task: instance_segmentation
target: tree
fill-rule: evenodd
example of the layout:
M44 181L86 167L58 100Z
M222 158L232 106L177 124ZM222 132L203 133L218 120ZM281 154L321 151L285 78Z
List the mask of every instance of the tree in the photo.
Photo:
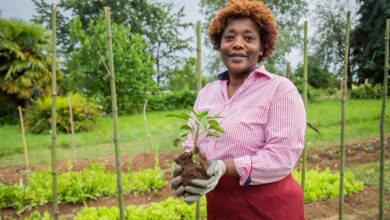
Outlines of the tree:
M178 52L183 52L191 49L189 45L190 38L184 38L177 34L188 28L190 24L181 21L184 16L183 7L175 12L173 3L148 2L148 0L101 0L103 1L89 0L82 1L74 0L60 0L57 6L59 11L71 11L70 17L59 16L57 24L59 42L64 42L62 46L65 52L71 54L76 43L69 40L69 24L71 20L78 17L80 21L82 30L87 31L90 20L97 20L105 5L111 8L111 18L113 23L121 24L126 27L131 27L131 34L139 34L148 43L145 49L152 55L152 59L155 60L155 68L156 66L155 78L158 86L161 80L166 76L161 70L168 68L177 62ZM49 24L50 6L43 0L33 0L39 15L34 16L33 21ZM59 15L64 13L58 13Z
M357 73L356 75L358 83L362 83L366 80L368 80L372 83L382 83L383 79L383 75L384 52L383 48L384 42L385 22L386 18L390 18L390 2L386 0L367 0L369 1L358 0L361 6L358 12L360 18L355 29L353 29L351 35L352 61L353 65L357 66Z
M263 2L268 6L276 18L279 29L279 38L276 47L277 48L275 54L271 57L267 59L265 64L268 70L277 73L283 73L285 68L285 55L291 52L292 48L301 46L302 33L302 24L299 22L301 17L306 14L307 8L307 2L303 0L289 0L291 1L283 0L284 1L276 0L264 0ZM201 13L206 16L206 23L205 28L208 28L210 21L216 16L217 12L225 6L228 0L200 0ZM222 71L219 68L223 66L218 53L214 53L208 58L209 62L207 64L209 71L215 72ZM204 43L208 46L211 45L207 37Z
M169 80L168 87L171 91L190 90L196 90L196 59L192 57L185 60L185 64L182 66L177 66L172 70L170 71L168 76Z
M100 59L97 51L99 51L107 64L107 52L106 41L107 35L105 31L106 26L102 15L95 21L91 21L86 31L83 30L80 19L74 19L70 24L70 39L72 43L79 46L75 47L74 52L65 60L70 72L67 78L65 87L76 92L83 93L88 97L93 97L99 104L103 105L106 111L110 110L111 103L109 83L109 76L104 65ZM115 77L117 87L118 105L118 109L123 112L134 112L140 110L144 101L146 93L154 92L155 88L151 75L153 71L153 63L150 53L145 52L146 42L137 34L132 34L130 28L118 24L112 23L112 31L114 38L113 45Z
M317 58L319 57L315 56L312 55L308 57L308 83L315 88L324 88L331 87L336 88L340 86L335 74L332 73L327 70L328 69L323 67L321 61ZM297 78L303 78L303 64L299 63L297 68L294 73L294 77Z
M2 96L11 96L21 101L26 105L32 96L33 89L37 90L42 93L46 93L50 92L51 73L51 56L48 52L50 49L50 36L47 32L47 30L38 24L30 24L20 20L12 20L0 19L0 88ZM61 78L62 72L58 70L57 73Z

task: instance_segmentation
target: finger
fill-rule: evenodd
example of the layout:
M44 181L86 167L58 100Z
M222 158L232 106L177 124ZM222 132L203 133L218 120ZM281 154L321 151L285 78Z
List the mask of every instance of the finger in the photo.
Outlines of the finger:
M175 177L176 177L181 173L182 169L183 168L179 165L176 165L178 166L174 168L172 172L172 176Z
M171 188L174 189L178 188L179 186L180 184L181 186L182 181L182 177L180 176L178 176L174 178L171 182Z
M184 197L184 201L189 205L191 205L197 201L199 201L202 196L200 195L189 195Z
M192 180L191 183L195 186L201 187L204 188L209 188L210 185L217 180L217 177L215 176L212 177L206 180L196 179Z
M207 175L212 176L216 171L217 161L213 160L209 162L211 163L210 164L209 167L206 172Z
M178 187L175 191L175 196L178 197L183 196L185 191L183 186Z
M204 195L208 189L209 188L203 188L192 186L186 186L184 189L186 192L198 195Z

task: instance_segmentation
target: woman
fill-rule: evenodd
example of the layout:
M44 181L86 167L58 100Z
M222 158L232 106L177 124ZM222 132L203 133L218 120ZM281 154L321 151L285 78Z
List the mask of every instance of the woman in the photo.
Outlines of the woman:
M227 71L220 73L217 81L207 84L199 93L194 106L195 111L200 112L208 110L210 115L218 114L222 116L220 124L226 133L220 138L213 137L201 143L200 149L207 157L211 161L207 173L211 178L207 180L192 180L193 186L181 187L180 167L174 171L171 185L176 191L177 196L184 195L184 201L191 204L200 199L201 195L206 195L208 219L304 219L303 202L303 193L300 186L291 176L291 172L299 158L304 146L304 140L306 124L306 116L304 106L300 95L295 86L286 78L270 73L262 66L256 66L274 53L277 36L277 28L275 20L270 11L262 2L253 2L232 0L219 13L209 26L209 36L215 49L220 52ZM190 151L192 147L192 139L183 144L185 151Z

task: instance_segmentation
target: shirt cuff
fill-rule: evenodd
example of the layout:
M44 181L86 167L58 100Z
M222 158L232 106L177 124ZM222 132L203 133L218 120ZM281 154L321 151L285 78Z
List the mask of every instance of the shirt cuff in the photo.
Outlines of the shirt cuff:
M251 180L252 164L252 160L250 156L248 155L246 156L240 157L233 160L235 165L236 170L240 178L239 184L246 187L250 185Z

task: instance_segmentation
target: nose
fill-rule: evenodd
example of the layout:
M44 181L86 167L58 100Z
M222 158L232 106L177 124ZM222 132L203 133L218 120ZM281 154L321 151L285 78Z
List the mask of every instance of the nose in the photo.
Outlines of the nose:
M234 40L233 43L232 47L234 48L232 49L243 49L244 47L244 40L241 36L237 36Z

